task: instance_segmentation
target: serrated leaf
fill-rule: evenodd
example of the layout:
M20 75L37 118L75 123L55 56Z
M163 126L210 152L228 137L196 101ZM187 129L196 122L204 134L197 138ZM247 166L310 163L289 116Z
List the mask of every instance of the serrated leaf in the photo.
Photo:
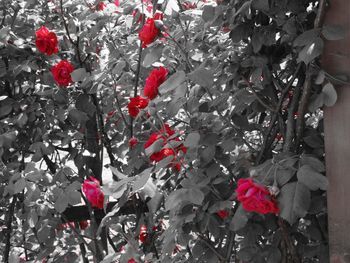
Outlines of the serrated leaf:
M314 191L319 189L324 190L326 190L328 186L328 181L326 177L317 171L313 169L310 165L304 165L299 168L297 173L298 181L306 185L309 189Z
M175 89L181 85L186 79L186 73L183 71L177 71L177 72L170 76L165 82L160 85L159 89L159 93L162 94L169 92Z
M329 107L333 106L336 103L337 99L337 93L334 87L331 83L328 83L323 87L322 92L324 95L324 104Z
M185 143L184 141L184 146L190 148L194 148L198 146L200 139L200 134L197 132L192 132L194 133L190 133L186 138Z
M324 25L322 29L322 33L324 37L328 40L332 41L333 40L340 40L345 38L346 32L345 28L343 26L337 25Z

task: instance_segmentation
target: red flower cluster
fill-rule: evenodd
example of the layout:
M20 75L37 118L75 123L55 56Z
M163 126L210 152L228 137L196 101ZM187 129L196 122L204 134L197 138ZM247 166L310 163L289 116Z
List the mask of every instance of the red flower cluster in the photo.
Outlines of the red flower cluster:
M142 244L143 243L146 241L147 237L147 229L146 225L141 225L140 228L139 240Z
M180 151L184 153L186 153L187 149L183 144L181 144L176 147L172 148L164 148L159 151L154 153L150 156L150 160L156 162L158 162L169 156L174 156L172 165L178 172L181 168L181 164L179 161L175 161L177 155ZM163 147L170 141L179 141L181 140L177 137L172 137L175 133L175 131L170 128L168 124L167 125L166 123L164 128L158 132L151 134L151 135L145 144L144 147L146 149L152 145L155 142L161 139L163 140L162 145L163 143Z
M238 184L236 191L237 195L237 200L242 203L244 209L250 212L256 212L262 214L272 213L276 214L280 212L276 201L270 193L266 187L257 184L250 178L245 179L239 179Z
M43 26L38 30L36 32L36 46L39 51L47 55L51 55L58 52L58 45L57 47L58 42L56 34L54 32L50 32L45 26Z
M219 210L216 214L222 219L224 219L228 217L229 216L229 212L226 210Z
M65 86L67 86L71 84L72 82L71 74L74 70L74 68L72 64L66 60L61 60L58 64L54 65L51 69L54 79L58 85Z
M158 35L159 35L160 31L156 26L155 24L155 20L162 20L163 18L163 14L159 13L156 13L153 18L147 18L147 19L141 30L139 32L139 38L141 41L143 49L144 48L145 48L155 40Z
M158 67L160 68L153 69L150 73L146 80L143 93L145 94L143 95L147 97L151 100L153 100L158 94L158 89L161 84L166 80L168 74L168 70L167 69L163 67Z
M91 204L92 207L95 207L101 209L103 208L104 196L103 192L101 190L99 181L95 178L91 176L90 177L90 178L85 180L83 184L83 191L86 197Z
M128 105L128 111L130 116L135 118L139 113L141 109L143 109L147 107L148 105L148 99L140 96L137 96L133 98L130 98L130 101Z

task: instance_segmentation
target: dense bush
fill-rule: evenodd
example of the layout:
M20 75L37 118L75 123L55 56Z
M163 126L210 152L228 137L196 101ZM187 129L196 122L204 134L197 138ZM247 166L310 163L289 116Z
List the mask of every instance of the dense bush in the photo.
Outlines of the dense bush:
M326 1L306 0L192 0L186 1L128 0L112 1L72 0L2 0L0 4L0 181L1 262L33 261L38 262L260 262L328 262L328 247L325 191L327 186L324 165L322 106L335 104L336 96L329 74L320 68L319 60L325 40L341 39L341 29L321 24Z

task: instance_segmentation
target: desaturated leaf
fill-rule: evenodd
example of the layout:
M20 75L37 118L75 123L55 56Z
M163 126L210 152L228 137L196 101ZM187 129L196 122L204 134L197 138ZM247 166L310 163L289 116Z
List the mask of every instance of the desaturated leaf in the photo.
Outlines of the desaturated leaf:
M298 181L306 185L309 189L314 191L319 189L324 190L326 190L328 186L328 181L326 177L314 169L309 165L304 165L299 168L299 169L297 173Z
M241 229L247 224L249 217L248 218L248 213L244 210L242 205L240 203L239 206L234 215L230 224L230 229L234 231L237 231Z
M149 156L154 153L158 152L162 149L164 141L162 138L160 138L148 147L145 150L146 155Z
M65 211L65 210L68 206L69 200L68 201L68 197L62 190L62 192L59 196L57 200L55 202L54 206L57 211L57 212L61 213Z
M309 165L310 166L317 171L323 173L321 172L325 172L325 167L324 163L317 158L317 157L310 155L306 154L302 154L300 160L300 164L301 166L305 165Z
M119 171L117 168L110 166L109 167L114 175L120 180L127 178L127 176Z
M202 191L198 189L182 189L184 188L173 191L170 195L169 195L165 202L165 209L167 210L171 210L177 207L180 203L185 202L189 202L197 205L201 205L204 199L204 195Z
M287 184L282 187L278 199L280 211L280 216L286 220L291 224L295 223L298 218L305 216L309 207L311 199L311 194L307 187L301 183L297 182L293 182Z
M66 191L67 197L68 197L68 201L70 205L76 205L80 203L81 203L81 196L80 192L79 192L75 190L70 190L72 191Z
M140 174L136 176L136 179L133 185L133 191L135 191L135 192L142 188L147 182L150 177L152 169L153 168L149 168L145 170Z
M298 57L298 61L302 61L306 64L308 64L320 55L322 54L324 43L322 39L318 37L318 38L315 39L315 41L305 46L299 53Z
M188 75L188 76L190 79L191 80L197 84L203 87L208 87L212 86L214 82L214 78L213 73L212 71L204 68L199 68L189 74Z
M88 114L88 115L92 116L96 110L96 108L95 106L90 99L90 96L86 94L80 94L76 100L76 101L75 105L77 109Z
M310 102L308 106L308 110L311 112L315 112L317 109L321 108L324 104L324 96L325 96L321 91L321 93L314 96L310 99Z
M269 0L253 0L252 5L252 7L258 10L265 11L269 11Z
M205 21L203 22L208 22L212 21L215 17L215 7L211 5L205 5L203 9L202 18Z
M345 38L346 31L344 27L339 25L324 25L322 29L322 33L324 37L328 40L340 40Z
M144 67L148 67L152 65L152 64L160 59L162 55L163 50L163 46L161 45L156 45L158 46L148 48L145 56L142 63Z
M16 194L22 192L26 186L26 180L24 178L20 178L19 181L18 179L14 185L14 193Z
M303 46L310 45L315 42L315 41L318 37L319 34L319 30L317 29L314 29L306 31L300 35L294 40L293 45L296 46Z
M31 209L29 213L28 212L27 221L28 223L31 228L34 228L36 224L38 221L38 215L36 211L34 210L36 209Z
M185 147L194 148L198 146L200 139L200 134L198 132L194 132L192 133L191 133L187 136L185 141L184 144Z
M85 69L86 68L79 68L75 70L71 73L72 80L75 82L84 81L84 80L88 75L88 74Z
M323 86L322 93L323 95L324 93L324 104L329 107L333 106L336 102L337 100L337 93L334 87L331 83L327 83L327 84Z
M177 71L177 72L170 76L165 82L160 85L159 89L159 93L163 94L171 91L175 89L181 85L186 79L186 73L183 71Z
M154 214L159 208L164 199L164 198L163 194L158 191L156 191L156 194L152 197L150 201L147 202L147 205L149 209L150 213Z

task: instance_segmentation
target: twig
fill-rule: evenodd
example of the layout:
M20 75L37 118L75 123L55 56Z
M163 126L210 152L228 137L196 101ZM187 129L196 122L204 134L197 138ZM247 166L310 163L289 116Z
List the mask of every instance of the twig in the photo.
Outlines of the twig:
M205 243L210 250L212 250L212 251L221 261L225 261L225 257L220 254L216 249L206 238L201 235L199 235L199 237L203 243Z
M254 89L250 83L247 79L243 78L246 84L248 85L249 89L249 91L250 89L260 104L264 107L272 112L274 112L277 110L273 108L269 105L264 102L257 93Z
M292 262L296 263L300 263L301 261L294 245L290 237L290 235L288 232L288 228L283 219L282 218L278 218L278 223L282 232L282 235L287 248L289 251L292 258Z
M134 87L133 96L136 97L138 93L138 85L140 76L141 62L142 52L143 48L142 47L142 43L140 43L138 54L138 61L137 68L135 76L135 83ZM133 136L133 118L134 117L130 116L130 138L134 137Z
M256 160L256 164L259 164L261 161L267 148L269 147L269 139L275 123L278 117L278 114L283 102L285 97L293 83L298 74L302 64L300 63L299 63L292 77L286 86L281 93L281 97L279 99L277 106L276 111L272 117L270 123L270 125L266 133L263 144L261 148L261 150Z
M4 258L3 256L4 263L9 263L9 259L11 244L12 223L12 220L14 215L14 211L17 200L17 195L14 195L8 211L6 221L6 232L5 243Z

